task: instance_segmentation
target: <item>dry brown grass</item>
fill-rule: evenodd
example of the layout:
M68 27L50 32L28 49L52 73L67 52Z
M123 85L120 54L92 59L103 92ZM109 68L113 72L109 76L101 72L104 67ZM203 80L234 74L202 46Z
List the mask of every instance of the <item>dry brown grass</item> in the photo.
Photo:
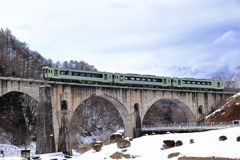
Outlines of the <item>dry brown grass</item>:
M91 145L89 144L84 144L84 146L77 149L75 150L79 153L81 153L81 154L86 152L90 150L91 149L92 149Z

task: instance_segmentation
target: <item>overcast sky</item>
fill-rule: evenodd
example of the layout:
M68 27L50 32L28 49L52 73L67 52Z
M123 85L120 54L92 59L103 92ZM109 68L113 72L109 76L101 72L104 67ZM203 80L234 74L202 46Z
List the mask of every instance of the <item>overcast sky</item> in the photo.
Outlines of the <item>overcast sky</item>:
M94 66L101 71L147 74L162 75L160 76L210 78L215 75L224 74L235 71L236 65L240 64L240 0L0 0L0 27L3 29L9 28L17 39L23 42L26 42L31 50L38 51L43 57L52 59L54 62L58 61L71 60L84 61Z

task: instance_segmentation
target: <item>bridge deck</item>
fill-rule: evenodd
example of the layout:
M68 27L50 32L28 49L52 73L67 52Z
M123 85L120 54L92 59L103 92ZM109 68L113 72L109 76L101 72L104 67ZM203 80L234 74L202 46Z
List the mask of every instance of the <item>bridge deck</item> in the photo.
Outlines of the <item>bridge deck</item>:
M41 84L46 83L50 85L53 84L67 85L84 86L94 87L111 88L119 88L126 89L143 90L157 90L161 91L178 92L188 92L205 93L213 93L224 94L228 94L233 95L237 93L235 92L218 91L204 90L198 90L180 89L160 88L156 87L145 87L127 86L115 85L107 84L103 84L85 83L67 82L54 81L50 81L33 79L18 78L6 77L0 77L0 80L20 81L26 82L30 82L41 83Z

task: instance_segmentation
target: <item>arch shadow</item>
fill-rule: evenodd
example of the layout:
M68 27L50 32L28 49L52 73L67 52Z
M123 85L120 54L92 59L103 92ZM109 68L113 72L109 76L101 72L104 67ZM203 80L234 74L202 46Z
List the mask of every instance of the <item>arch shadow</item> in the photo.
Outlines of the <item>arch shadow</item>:
M133 127L131 122L131 118L127 111L121 103L115 99L109 96L105 95L96 95L107 100L112 103L112 105L116 107L116 108L119 112L123 120L124 126L124 132L125 136L130 137L132 137L133 133Z
M180 107L183 112L184 113L189 124L195 125L196 124L196 120L192 112L188 106L184 103L178 99L170 98L159 98L157 99L153 99L155 100L151 101L151 103L147 105L147 109L144 114L142 121L143 121L147 112L151 107L153 104L160 100L168 100Z

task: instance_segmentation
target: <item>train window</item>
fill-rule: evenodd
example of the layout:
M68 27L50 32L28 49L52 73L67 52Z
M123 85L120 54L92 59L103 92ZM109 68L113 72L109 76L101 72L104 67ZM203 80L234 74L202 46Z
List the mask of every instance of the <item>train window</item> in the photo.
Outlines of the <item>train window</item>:
M147 78L147 81L151 82L153 80L151 78Z
M85 76L85 73L80 72L80 76Z
M90 73L86 73L85 76L87 77L91 77L91 74Z
M128 80L128 77L124 77L125 80Z
M74 76L78 76L78 72L72 72L73 77Z
M109 75L109 79L113 78L112 77L110 73Z
M146 79L144 78L142 78L142 81L146 81Z
M154 77L153 80L153 82L156 82L157 81Z
M60 73L60 75L67 75L69 73L66 71L61 70Z
M183 84L185 84L187 82L183 80L182 83Z
M130 77L130 80L135 80L135 78L134 77Z
M95 74L91 74L91 77L97 77L97 75Z
M98 79L99 78L103 78L103 75L101 74L97 74Z
M157 82L162 82L162 79L157 79Z
M136 76L136 80L139 81L142 79L138 77L137 78Z

